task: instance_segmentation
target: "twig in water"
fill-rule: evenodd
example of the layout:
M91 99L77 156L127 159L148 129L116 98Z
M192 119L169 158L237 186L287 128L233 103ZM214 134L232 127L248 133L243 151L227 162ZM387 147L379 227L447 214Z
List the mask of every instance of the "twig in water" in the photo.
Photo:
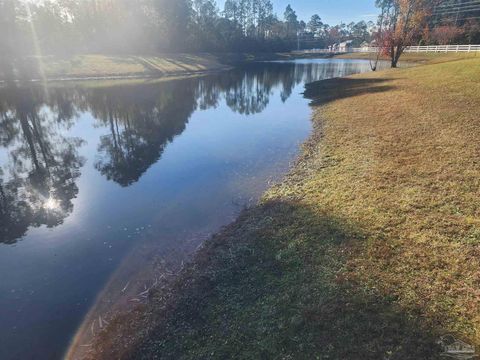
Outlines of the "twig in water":
M137 295L137 296L141 296L148 295L148 294L150 290L151 289L148 289L144 291Z
M94 328L96 320L93 320L91 327L91 332L94 337L95 335Z
M121 292L124 293L127 289L130 283L130 281L129 281L122 290Z

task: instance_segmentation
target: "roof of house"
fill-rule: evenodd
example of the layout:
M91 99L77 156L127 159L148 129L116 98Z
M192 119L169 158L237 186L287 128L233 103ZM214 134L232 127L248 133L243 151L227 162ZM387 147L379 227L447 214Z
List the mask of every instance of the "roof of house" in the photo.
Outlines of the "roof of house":
M352 44L353 40L347 40L347 41L340 43L339 46L344 47L344 46L348 46L348 45Z

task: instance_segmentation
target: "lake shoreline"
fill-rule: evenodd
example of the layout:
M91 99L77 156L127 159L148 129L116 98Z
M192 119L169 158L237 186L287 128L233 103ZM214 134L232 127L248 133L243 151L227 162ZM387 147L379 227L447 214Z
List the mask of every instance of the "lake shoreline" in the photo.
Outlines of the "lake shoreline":
M42 57L40 62L34 58L28 59L30 72L36 75L27 75L26 79L17 79L8 81L0 76L0 87L10 83L53 83L91 81L152 80L168 80L172 78L207 75L230 70L241 65L255 62L272 61L285 61L297 59L327 59L331 58L359 60L371 59L372 54L353 53L332 55L309 53L300 54L296 53L236 53L214 54L170 54L154 56L130 56L84 55L80 55L64 58L52 56ZM460 59L470 55L452 53L444 54L404 54L401 61L415 63L435 63ZM386 56L380 60L389 60Z
M27 63L28 74L25 79L18 78L8 81L0 75L0 86L10 83L43 83L90 81L121 80L168 80L172 78L207 75L230 70L240 65L256 62L269 61L290 60L302 58L332 58L333 56L321 54L307 53L302 55L293 53L212 53L210 54L169 54L146 56L137 56L123 55L113 56L92 54L76 55L69 57L46 56L38 58L34 57L21 60Z
M24 69L23 75L8 81L0 72L0 84L10 82L19 83L24 82L28 83L47 82L85 81L110 80L141 79L159 79L175 77L208 74L231 69L231 66L221 63L216 56L209 54L170 54L139 56L135 55L110 55L86 54L63 57L56 56L31 57L20 60Z
M226 66L220 66L215 69L190 72L175 72L162 75L141 75L143 74L135 75L115 75L76 77L52 78L47 78L44 80L38 78L27 80L15 80L12 82L19 84L26 84L53 83L72 82L103 81L140 80L169 80L179 78L195 76L200 76L214 74L219 72L231 70L234 67ZM8 83L3 80L0 80L0 85L4 85Z
M20 60L27 64L22 66L29 70L23 79L19 78L7 81L0 73L0 85L11 82L16 83L66 82L79 81L124 80L149 79L153 80L202 75L206 75L229 70L241 64L258 61L279 60L286 60L299 57L290 53L228 53L226 54L167 54L143 56L123 55L114 56L93 54L77 55L67 57L53 56L33 57ZM317 58L322 56L305 54L304 58Z
M440 350L436 342L441 334L448 332L477 345L480 341L474 331L476 306L468 305L467 294L457 291L445 294L444 288L454 274L479 279L471 272L478 268L478 261L469 255L478 250L476 243L450 242L451 237L462 237L472 231L473 223L448 216L449 194L461 199L466 217L475 217L475 210L468 207L466 199L478 199L478 193L450 186L447 180L443 189L447 199L442 207L435 206L437 189L420 172L436 171L426 167L448 161L449 152L437 154L445 145L444 138L431 140L418 139L426 149L424 153L411 152L410 141L419 130L414 125L427 126L440 134L451 125L445 121L438 123L441 115L464 126L472 123L474 114L456 109L444 109L442 92L446 86L452 95L451 103L468 102L474 108L478 100L478 88L474 84L478 60L465 60L398 70L391 70L317 82L307 86L306 94L312 101L314 130L295 165L284 181L267 191L259 205L243 212L236 221L208 240L181 272L150 295L150 302L117 317L96 340L88 358L99 359L159 356L167 358L223 358L241 354L246 357L311 356L323 352L332 358L378 359L386 354L403 359L436 358ZM476 153L468 134L458 133L455 141L467 148L464 154L467 160ZM432 112L415 118L414 113L399 107L396 98ZM463 266L450 263L444 255L454 252ZM438 261L443 262L446 273L439 278L435 270ZM440 167L438 176L448 178L455 175ZM459 91L459 85L472 81L470 90ZM418 97L423 91L433 95L431 100ZM432 82L440 73L446 84ZM401 172L406 166L413 166L413 172ZM468 173L479 172L478 168L469 166ZM452 316L452 305L462 317ZM469 178L462 177L454 182L465 183ZM354 115L348 116L352 108L358 109ZM462 175L462 163L456 173ZM412 282L418 287L413 290L409 287ZM441 218L447 223L437 226ZM432 246L424 240L431 237ZM418 187L420 193L411 194Z

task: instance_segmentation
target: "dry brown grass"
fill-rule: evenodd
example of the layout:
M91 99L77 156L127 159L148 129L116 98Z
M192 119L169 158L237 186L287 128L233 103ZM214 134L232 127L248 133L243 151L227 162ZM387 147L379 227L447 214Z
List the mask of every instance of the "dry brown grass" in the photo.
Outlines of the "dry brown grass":
M206 244L194 260L173 283L159 290L147 307L120 318L95 344L91 359L129 358L134 359L272 358L291 359L439 359L440 350L435 343L441 334L451 333L470 342L480 345L480 128L480 58L396 70L392 70L318 82L308 86L307 94L313 101L315 132L305 146L304 153L286 180L268 191L260 205L247 211L235 222Z
M401 62L408 62L431 63L429 64L472 58L480 58L480 53L455 53L452 52L448 53L404 53L400 59ZM350 53L346 54L335 55L335 58L353 59L374 59L376 55L372 53L373 54L363 53ZM384 60L390 60L387 56L380 57Z
M480 141L480 58L396 71L389 71L352 77L347 80L322 82L312 85L309 92L321 106L315 109L315 121L322 124L323 140L317 144L311 166L321 170L313 172L301 186L295 186L294 194L309 194L303 199L309 203L319 205L339 217L353 221L369 234L368 241L358 245L348 263L347 279L378 290L383 296L393 297L397 305L406 312L418 314L431 326L446 332L454 332L480 345ZM326 158L333 165L321 168ZM333 90L334 95L324 96Z

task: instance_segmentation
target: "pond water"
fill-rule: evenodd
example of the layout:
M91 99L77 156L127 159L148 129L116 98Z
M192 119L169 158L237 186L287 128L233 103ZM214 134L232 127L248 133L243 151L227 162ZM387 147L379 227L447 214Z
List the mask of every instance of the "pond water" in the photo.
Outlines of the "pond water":
M234 219L243 208L255 202L270 183L285 174L311 130L309 102L301 95L307 82L369 71L369 62L353 60L299 60L288 62L261 63L209 76L177 80L122 83L92 83L6 88L0 88L0 275L0 359L61 359L75 337L80 345L79 330L96 333L115 304L143 301L136 294L165 274L169 274L209 236Z

